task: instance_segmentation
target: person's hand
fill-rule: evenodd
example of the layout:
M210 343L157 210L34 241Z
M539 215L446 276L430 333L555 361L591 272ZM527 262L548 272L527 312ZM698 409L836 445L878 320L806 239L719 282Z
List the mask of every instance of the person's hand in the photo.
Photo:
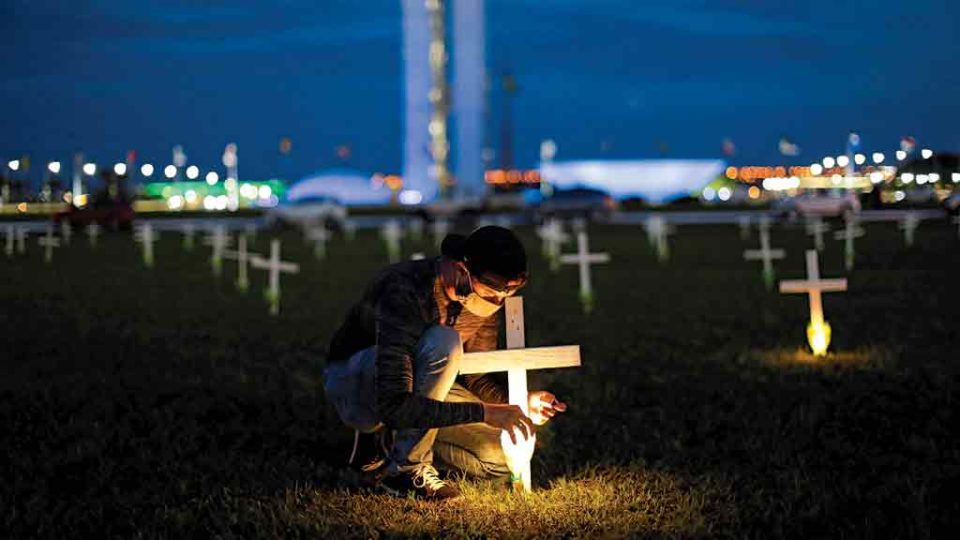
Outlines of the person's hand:
M516 405L484 403L484 423L503 430L507 432L513 444L517 444L515 429L523 435L524 439L528 439L534 432L534 425L530 418L525 415L520 407Z
M535 425L543 425L557 414L566 411L567 405L559 400L550 392L541 390L529 392L528 397L528 405L531 419Z

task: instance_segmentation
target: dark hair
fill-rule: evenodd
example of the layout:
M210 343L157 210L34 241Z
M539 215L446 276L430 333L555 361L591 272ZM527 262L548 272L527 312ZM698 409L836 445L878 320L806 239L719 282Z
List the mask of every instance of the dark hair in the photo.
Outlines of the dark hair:
M527 261L525 249L517 236L508 229L496 226L485 226L475 230L468 236L457 234L448 234L441 243L441 255L464 263L471 274L478 276L491 274L507 280L517 279L527 273Z

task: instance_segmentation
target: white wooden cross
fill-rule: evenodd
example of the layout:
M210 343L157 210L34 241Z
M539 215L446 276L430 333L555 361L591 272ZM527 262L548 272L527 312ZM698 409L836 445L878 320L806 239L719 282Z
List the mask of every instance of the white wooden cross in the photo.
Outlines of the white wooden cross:
M17 227L15 232L16 238L17 250L18 254L26 254L26 240L27 232L24 227Z
M44 259L46 263L52 262L53 256L53 247L60 247L60 239L53 236L53 227L49 223L46 228L46 235L38 238L38 244L44 247Z
M249 288L248 269L249 263L251 257L259 254L253 253L249 253L247 249L247 239L246 235L242 234L238 236L238 250L224 249L222 256L224 259L235 260L238 262L238 270L236 286L241 291L245 291Z
M356 223L348 218L346 218L342 224L344 235L346 240L352 242L356 235L356 230L357 228Z
M525 348L525 335L522 297L509 297L505 303L506 331L506 350L471 353L464 354L459 372L464 375L506 371L508 379L508 402L520 407L526 416L530 415L528 396L527 371L531 370L570 367L577 367L581 365L579 345L530 348ZM512 445L506 432L502 432L501 443L512 467L514 476L519 476L524 489L529 492L532 488L530 465L535 442L535 437L524 441L522 434L517 433L518 445Z
M414 261L418 260L422 260L426 258L425 254L421 252L416 252L412 254L411 255L410 260Z
M565 254L560 256L560 262L564 264L575 264L579 265L580 297L584 310L587 314L592 310L594 298L593 297L590 268L590 264L606 263L610 261L610 257L608 253L590 253L589 250L587 232L580 232L577 234L578 246L578 250L577 254Z
M5 253L8 258L12 256L14 252L15 230L13 225L6 225L5 230Z
M399 261L400 253L400 242L403 236L403 232L399 223L395 220L389 220L381 229L381 236L385 242L388 254L389 263L395 263Z
M327 243L330 238L330 233L322 223L321 225L307 229L305 232L305 238L313 242L314 246L314 251L315 257L319 260L325 259L327 251Z
M280 253L281 245L279 239L272 239L270 247L270 258L266 259L258 255L253 255L250 260L250 267L258 269L264 269L269 271L268 286L266 293L267 300L270 305L270 315L278 315L280 307L280 273L299 273L299 264L280 260Z
M751 217L748 215L738 216L739 235L741 240L745 240L749 238L750 233Z
M744 260L762 260L763 270L762 276L767 290L772 289L774 279L773 260L785 258L785 250L781 249L771 249L770 242L770 230L769 221L765 222L761 221L759 229L760 243L760 250L751 249L743 251Z
M422 238L424 225L423 220L419 217L414 217L408 221L408 229L411 237L414 241L418 241Z
M98 242L98 238L101 231L101 228L99 224L95 222L92 222L85 228L88 239L91 247L96 247Z
M219 225L214 228L212 233L204 240L205 245L209 245L212 247L211 258L210 257L212 271L215 276L219 276L222 268L222 263L223 251L230 245L231 239L226 233L224 225Z
M138 227L135 234L135 241L141 244L143 249L143 262L148 268L154 266L154 253L153 246L154 242L158 240L159 234L155 234L152 224L148 222Z
M549 262L551 271L556 272L559 268L560 261L559 260L562 245L568 241L570 237L563 231L563 224L559 219L551 218L537 230L542 242L542 253Z
M64 246L69 246L72 236L72 227L70 222L66 218L60 222L61 235L61 239Z
M920 221L918 214L912 211L906 213L898 226L904 231L904 241L906 246L909 247L913 245L915 236L915 232L919 225Z
M431 225L431 229L435 245L439 247L449 231L450 225L446 219L440 219L438 218L433 221Z
M855 260L855 249L854 247L855 239L865 235L865 229L859 226L855 217L849 216L845 219L845 227L843 231L836 231L834 234L835 240L845 240L844 258L845 260L845 269L849 271L854 268Z
M194 244L195 228L192 223L186 223L181 227L181 231L183 236L182 245L184 250L188 251L192 251Z
M834 279L820 279L817 250L806 250L806 260L807 280L788 280L780 282L779 289L781 293L806 293L809 297L810 321L807 330L808 341L814 354L818 356L824 355L829 345L831 332L830 327L824 320L821 293L845 291L848 287L846 278Z
M830 230L829 225L823 221L822 217L818 216L811 220L806 221L806 234L814 236L814 244L816 251L820 252L823 251L824 245L823 235Z
M669 247L668 236L673 230L664 217L658 214L650 217L645 221L645 226L647 233L649 243L656 248L657 252L658 261L663 262L669 258Z

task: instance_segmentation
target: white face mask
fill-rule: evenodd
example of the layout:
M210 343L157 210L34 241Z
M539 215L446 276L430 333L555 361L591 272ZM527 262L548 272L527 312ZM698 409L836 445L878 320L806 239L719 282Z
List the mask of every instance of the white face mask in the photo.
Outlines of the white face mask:
M489 301L479 296L478 294L471 292L467 297L461 300L463 307L472 314L482 317L488 317L496 313L502 306L502 304L497 304Z

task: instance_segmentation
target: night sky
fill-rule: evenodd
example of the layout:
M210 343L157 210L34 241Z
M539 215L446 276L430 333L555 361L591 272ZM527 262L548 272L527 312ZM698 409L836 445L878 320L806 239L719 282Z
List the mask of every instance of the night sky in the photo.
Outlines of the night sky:
M960 151L960 37L960 7L946 0L834 2L592 0L492 0L487 3L488 66L493 76L509 69L520 87L514 101L515 157L520 166L535 166L540 140L550 137L559 143L558 158L721 158L721 140L729 136L738 148L733 164L807 163L842 151L847 131L860 130L865 150L893 151L902 135L914 135L920 144L938 150ZM293 178L322 168L342 165L334 149L345 143L352 149L348 165L369 171L400 171L402 106L401 15L399 0L153 2L130 0L4 0L0 20L2 71L0 75L0 159L30 153L35 165L56 158L68 164L78 148L99 163L121 161L127 149L137 149L141 161L169 164L171 147L178 142L201 169L217 167L224 144L238 142L241 178L261 178L281 172ZM803 150L798 158L782 158L776 147L781 134L791 137ZM499 131L500 91L493 89L490 125L495 148ZM284 135L294 141L290 163L278 163L278 141Z

